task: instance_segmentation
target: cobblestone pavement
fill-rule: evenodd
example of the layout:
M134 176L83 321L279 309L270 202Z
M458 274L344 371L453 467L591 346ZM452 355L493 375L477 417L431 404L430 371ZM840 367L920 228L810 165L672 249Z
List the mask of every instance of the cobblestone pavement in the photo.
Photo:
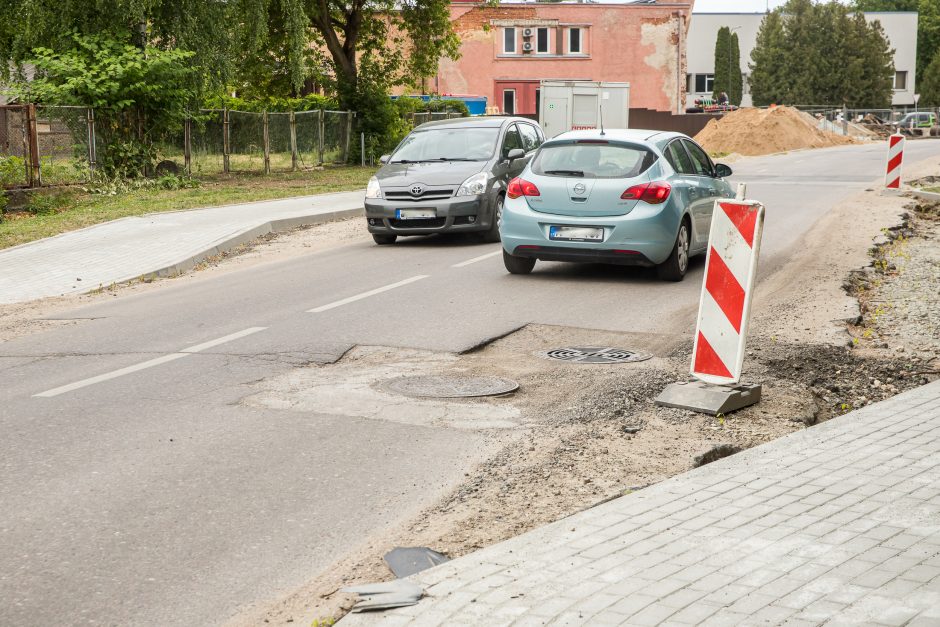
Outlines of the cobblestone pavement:
M821 625L906 625L912 627L940 626L940 381L729 457L414 576L427 595L418 605L380 613L350 614L339 623L344 627L371 625Z
M15 303L51 296L85 292L152 273L171 274L188 269L205 258L272 231L349 215L363 207L364 190L250 203L186 211L162 213L120 219L0 251L0 303Z

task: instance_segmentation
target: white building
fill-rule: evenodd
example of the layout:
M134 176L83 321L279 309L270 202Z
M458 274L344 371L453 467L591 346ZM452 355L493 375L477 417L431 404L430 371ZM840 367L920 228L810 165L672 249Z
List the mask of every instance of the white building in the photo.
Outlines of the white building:
M714 52L718 29L726 26L732 29L739 39L741 70L745 78L742 106L752 106L748 81L749 65L759 28L765 13L693 13L687 41L687 107L691 107L696 98L711 97L714 72ZM897 106L914 106L914 95L918 14L914 12L869 12L864 14L869 21L880 21L894 53L894 62L896 73L892 105ZM795 103L800 104L841 104L837 103Z

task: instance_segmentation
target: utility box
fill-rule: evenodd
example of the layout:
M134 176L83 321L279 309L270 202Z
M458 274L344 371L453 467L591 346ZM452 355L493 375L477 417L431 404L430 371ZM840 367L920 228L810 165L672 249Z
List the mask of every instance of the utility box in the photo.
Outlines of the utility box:
M604 128L628 128L629 102L630 83L587 81L542 80L540 86L540 102L539 121L548 139L569 130L601 128L601 120Z

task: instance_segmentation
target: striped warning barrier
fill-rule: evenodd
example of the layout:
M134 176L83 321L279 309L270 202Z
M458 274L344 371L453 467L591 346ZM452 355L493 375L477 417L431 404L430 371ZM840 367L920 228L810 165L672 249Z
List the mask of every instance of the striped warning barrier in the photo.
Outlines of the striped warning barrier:
M887 189L898 190L900 189L902 173L903 153L905 139L903 135L897 134L889 136L889 142L885 186Z
M704 382L719 384L735 384L739 382L742 368L752 293L755 281L764 216L764 206L757 202L746 200L718 200L714 205L705 272L694 343L691 374Z

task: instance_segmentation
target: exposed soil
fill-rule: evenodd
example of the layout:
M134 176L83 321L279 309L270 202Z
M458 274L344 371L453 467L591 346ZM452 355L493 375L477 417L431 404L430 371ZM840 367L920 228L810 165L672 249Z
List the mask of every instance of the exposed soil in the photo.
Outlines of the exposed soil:
M709 153L737 153L750 156L761 155L800 149L824 147L855 143L854 139L821 130L796 109L782 106L768 109L746 108L731 112L719 119L713 119L694 137Z

